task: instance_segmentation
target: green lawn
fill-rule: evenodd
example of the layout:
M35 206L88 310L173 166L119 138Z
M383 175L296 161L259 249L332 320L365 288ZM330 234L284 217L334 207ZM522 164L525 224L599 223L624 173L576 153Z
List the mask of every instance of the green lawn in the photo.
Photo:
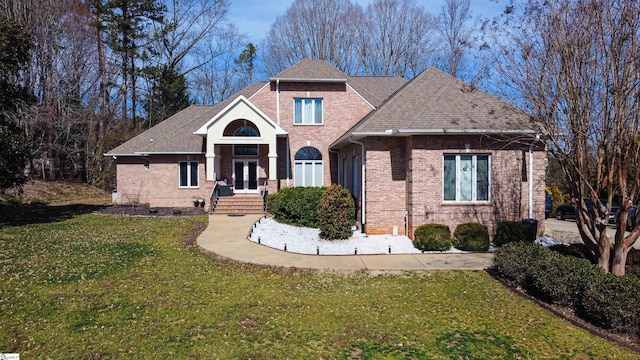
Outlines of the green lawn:
M202 254L196 246L186 244L187 235L207 218L168 219L104 217L89 214L38 223L0 228L0 352L20 353L22 358L84 359L104 358L267 359L290 358L321 359L492 359L587 359L591 358L632 359L640 356L592 336L509 292L485 273L460 271L416 272L376 276L366 273L342 274L239 264Z

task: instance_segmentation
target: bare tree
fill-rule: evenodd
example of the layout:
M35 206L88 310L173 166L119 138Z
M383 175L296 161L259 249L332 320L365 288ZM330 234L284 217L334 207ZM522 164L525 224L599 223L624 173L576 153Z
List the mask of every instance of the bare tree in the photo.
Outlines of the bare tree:
M457 76L458 70L460 69L465 52L470 46L471 30L467 24L471 18L470 13L470 0L445 0L439 18L439 24L438 28L443 41L443 66L446 71L453 76Z
M246 45L246 36L239 33L236 27L232 25L227 25L226 31L219 33L219 36L208 40L203 47L199 48L196 52L196 57L208 60L192 72L191 80L197 101L206 104L215 104L225 99L242 88L244 84L240 80L234 66L234 60L239 51Z
M371 76L384 76L395 75L407 78L412 78L425 69L430 61L436 47L435 39L437 24L435 17L416 4L414 0L377 0L365 8L362 23L358 28L358 47L359 59L364 73Z
M91 18L88 7L78 0L40 0L21 0L19 1L2 1L1 5L4 12L30 30L30 34L35 45L24 79L26 88L35 96L36 102L27 109L21 112L21 126L33 141L34 145L32 169L37 170L31 174L45 178L83 178L85 171L84 160L87 138L87 120L91 117L89 108L96 105L98 93L98 75L95 70L97 66L96 35L91 24Z
M178 71L182 74L186 74L201 66L211 59L192 56L197 49L201 49L211 38L219 36L227 30L225 25L229 11L229 0L165 0L167 12L162 22L153 24L156 34L161 34L152 46L159 55L155 60L160 64L166 65L171 71Z
M575 199L577 211L577 226L583 241L601 268L618 275L624 275L627 254L640 235L639 210L628 212L632 204L638 200L640 187L640 0L594 0L582 1L560 0L555 1L529 0L522 9L509 5L505 18L512 18L510 32L499 37L503 56L500 67L501 73L508 81L510 94L520 96L514 99L531 114L547 137L549 150L560 162L567 178L571 196ZM620 200L620 214L616 220L617 228L614 233L606 226L614 199ZM625 232L628 216L632 225L630 233ZM599 202L600 198L606 199L606 205Z
M356 51L354 37L358 21L361 17L361 10L349 0L296 0L284 15L278 17L272 26L262 48L265 49L264 60L266 70L271 74L275 74L305 58L326 60L347 74L353 74L357 72Z

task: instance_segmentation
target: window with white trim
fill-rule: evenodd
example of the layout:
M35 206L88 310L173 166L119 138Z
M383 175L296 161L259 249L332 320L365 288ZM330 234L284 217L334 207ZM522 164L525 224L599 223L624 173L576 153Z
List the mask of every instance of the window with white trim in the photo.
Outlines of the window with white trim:
M319 187L323 186L323 166L322 155L318 149L309 146L301 148L295 155L294 160L294 186L299 187Z
M189 188L190 187L198 187L198 161L179 161L179 187Z
M490 201L490 181L491 177L490 170L490 155L486 154L444 154L443 201L460 202L477 202Z
M323 122L323 99L319 98L294 98L294 124L301 125L321 125Z

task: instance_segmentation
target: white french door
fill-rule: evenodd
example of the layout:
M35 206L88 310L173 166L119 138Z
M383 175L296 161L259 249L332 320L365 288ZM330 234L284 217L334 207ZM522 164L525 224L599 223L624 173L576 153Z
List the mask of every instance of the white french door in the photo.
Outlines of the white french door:
M258 193L258 160L233 160L234 178L234 193L241 194Z

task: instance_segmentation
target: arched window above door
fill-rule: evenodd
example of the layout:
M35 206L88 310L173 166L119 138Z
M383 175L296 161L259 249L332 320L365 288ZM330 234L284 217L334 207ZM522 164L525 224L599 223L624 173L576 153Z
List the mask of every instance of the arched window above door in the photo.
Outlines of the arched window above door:
M246 126L242 127L241 127L235 131L234 136L252 137L256 137L259 136L256 130L250 127Z
M306 146L297 151L294 158L296 160L322 160L322 155L320 151L314 147Z
M234 147L234 156L258 156L258 144L235 144ZM259 135L257 131L253 127L244 126L239 128L235 131L233 136L240 137L258 137Z
M324 176L323 171L323 158L321 152L314 147L306 146L297 151L294 157L294 185L306 187L314 186L319 187L323 186L323 180Z

